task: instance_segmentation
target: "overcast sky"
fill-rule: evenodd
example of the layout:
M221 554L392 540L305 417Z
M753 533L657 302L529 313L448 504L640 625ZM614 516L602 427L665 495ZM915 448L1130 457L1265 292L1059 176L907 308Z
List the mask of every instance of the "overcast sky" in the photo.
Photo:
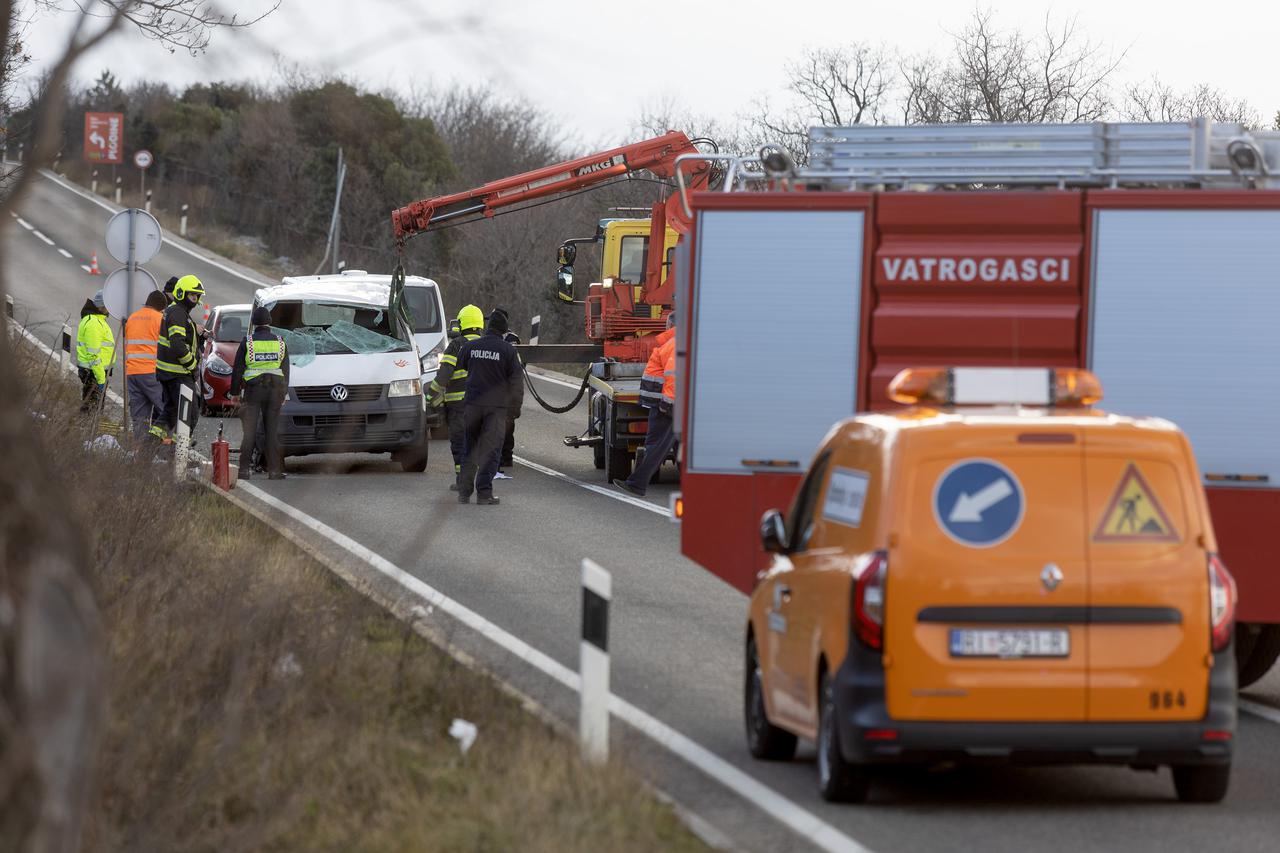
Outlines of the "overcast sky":
M283 63L321 74L336 74L374 89L425 89L454 83L483 84L533 102L561 122L571 138L590 146L625 142L643 106L674 101L694 114L729 119L748 111L755 100L783 89L785 64L806 46L838 45L856 40L886 43L909 53L946 50L950 33L961 29L974 8L961 0L910 0L906 2L775 2L704 0L696 3L608 2L596 0L284 0L279 10L244 35L218 31L207 54L197 57L170 53L135 36L122 36L82 62L79 78L91 79L106 67L123 80L154 79L181 86L195 82L232 79L270 83ZM1280 76L1275 61L1280 5L1082 0L1071 4L1026 0L988 4L1002 24L1032 30L1043 26L1046 11L1059 21L1074 16L1081 28L1124 59L1119 79L1136 80L1155 74L1179 88L1205 82L1248 99L1268 123L1280 107ZM63 36L66 16L43 16L34 22L28 41L37 59L54 55ZM237 0L224 5L243 11L265 8L264 2Z

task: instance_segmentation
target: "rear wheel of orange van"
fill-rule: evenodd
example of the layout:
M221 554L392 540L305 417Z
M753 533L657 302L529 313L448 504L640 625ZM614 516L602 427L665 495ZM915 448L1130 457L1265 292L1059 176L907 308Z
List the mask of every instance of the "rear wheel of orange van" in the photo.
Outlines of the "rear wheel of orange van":
M747 648L744 699L744 716L749 750L753 757L764 760L785 761L793 758L797 747L797 736L770 724L765 707L763 679L755 640L752 636L748 641Z
M864 802L868 796L870 785L868 768L848 762L844 759L840 746L839 719L830 677L824 673L820 685L821 700L817 746L817 762L819 789L823 799L836 802Z
M1218 803L1225 797L1229 785L1230 763L1221 765L1196 765L1176 766L1172 768L1175 788L1180 801L1191 803Z

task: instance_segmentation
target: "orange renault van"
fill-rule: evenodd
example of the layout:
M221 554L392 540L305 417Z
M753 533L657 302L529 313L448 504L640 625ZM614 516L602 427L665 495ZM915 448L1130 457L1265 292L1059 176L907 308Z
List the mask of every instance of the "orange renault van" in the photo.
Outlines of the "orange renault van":
M1096 378L1082 370L956 368L905 370L891 383L892 398L912 406L897 413L856 416L833 426L815 456L785 520L774 510L760 522L763 547L776 555L752 594L746 636L745 720L749 749L759 759L789 760L800 737L816 740L820 792L833 801L865 799L874 764L954 761L1124 764L1147 769L1171 765L1176 792L1183 801L1219 802L1227 789L1237 710L1233 653L1234 582L1219 558L1201 481L1187 438L1170 422L1117 416L1089 408L1102 394Z

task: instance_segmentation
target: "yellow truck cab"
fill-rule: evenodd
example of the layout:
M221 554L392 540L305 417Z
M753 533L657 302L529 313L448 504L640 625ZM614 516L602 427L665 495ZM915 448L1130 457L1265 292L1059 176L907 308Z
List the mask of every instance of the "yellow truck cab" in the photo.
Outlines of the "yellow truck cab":
M819 789L828 800L862 800L876 764L954 761L1123 764L1145 769L1171 765L1177 794L1182 801L1219 802L1227 789L1236 719L1236 676L1232 648L1235 584L1219 558L1199 473L1187 438L1169 421L1113 415L1089 407L1102 395L1096 378L1082 370L953 368L902 371L889 386L892 398L911 406L895 413L858 415L835 425L822 442L785 518L771 510L760 522L763 546L775 555L751 596L746 638L745 712L748 746L757 759L790 759L799 737L817 741Z

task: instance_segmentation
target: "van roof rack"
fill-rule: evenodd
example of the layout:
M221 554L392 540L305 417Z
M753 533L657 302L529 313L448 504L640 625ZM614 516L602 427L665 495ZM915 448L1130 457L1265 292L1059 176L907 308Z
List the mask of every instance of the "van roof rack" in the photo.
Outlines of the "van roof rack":
M798 181L842 185L850 190L875 186L1001 185L1123 187L1151 186L1280 188L1280 132L1247 131L1240 123L1215 123L1199 117L1188 122L1150 123L1097 122L1069 124L1032 123L817 127L810 130L810 163L796 175Z

